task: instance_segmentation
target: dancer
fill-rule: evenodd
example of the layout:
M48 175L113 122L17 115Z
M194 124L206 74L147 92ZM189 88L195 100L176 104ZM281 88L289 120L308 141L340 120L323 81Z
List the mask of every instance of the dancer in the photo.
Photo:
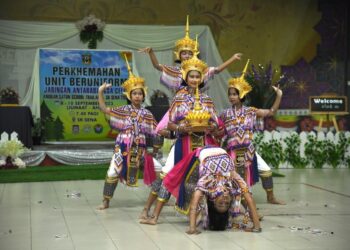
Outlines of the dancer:
M276 198L273 191L273 184L272 171L271 169L261 156L256 152L257 162L257 166L260 178L261 178L262 186L266 193L267 202L271 204L280 205L286 205L286 203Z
M259 175L257 167L257 160L255 154L255 148L252 141L257 117L262 117L273 116L276 112L279 106L282 96L282 91L277 87L273 86L276 93L276 98L271 108L269 109L257 109L253 107L249 107L242 105L245 99L245 95L251 91L251 87L244 78L248 65L249 59L240 78L233 78L229 80L228 97L232 107L225 110L219 115L224 124L224 128L223 132L225 136L227 150L233 159L235 159L236 170L245 180L249 187L258 181ZM263 180L263 185L267 193L268 200L276 204L283 203L276 200L273 194L272 185L272 175L268 174L265 169L260 172Z
M131 70L126 57L125 57L129 73L129 79L123 83L124 93L131 104L115 108L106 107L103 95L104 90L112 86L109 84L105 84L99 87L98 98L100 110L110 116L110 125L115 129L120 131L116 139L114 153L106 177L103 192L103 203L98 209L105 209L109 207L110 200L113 196L119 180L129 186L133 187L138 186L138 176L141 158L144 158L144 180L150 184L155 178L153 162L152 157L146 154L146 136L155 137L155 129L157 124L151 112L141 106L146 94L146 88L144 79L140 77L134 76Z
M164 179L164 184L168 189L177 199L177 210L186 215L189 215L190 221L190 227L187 234L197 234L201 232L197 229L197 217L202 214L201 220L204 229L217 230L224 230L227 228L235 227L254 232L261 232L260 223L258 217L254 200L248 190L248 186L240 176L235 171L233 161L224 149L217 147L204 147L196 150L188 155L175 166ZM244 197L249 208L249 214L253 224L251 228L244 220L239 223L234 218L239 216L241 207L240 204L241 195ZM193 163L199 161L198 165Z
M139 49L139 52L142 52L148 54L155 69L162 72L160 79L160 82L169 89L176 93L183 87L184 87L185 83L183 80L181 70L181 64L182 62L191 58L196 54L199 55L199 49L198 42L194 40L189 37L189 16L187 16L186 26L185 31L185 37L176 41L174 50L175 60L175 66L171 66L159 64L158 60L152 48L150 47ZM209 67L204 74L203 81L200 87L201 88L207 84L208 80L213 78L215 74L218 74L226 68L235 61L241 59L242 53L235 53L226 61L222 64L216 67Z
M215 145L217 144L211 135L213 131L217 129L217 116L212 99L208 96L199 92L195 93L199 86L203 81L204 76L203 72L207 70L207 65L195 56L190 59L183 62L181 67L182 69L182 76L185 80L187 85L182 92L176 95L171 105L169 118L168 129L177 133L177 139L175 144L168 157L173 157L167 160L166 166L163 170L162 176L165 176L166 174L175 164L192 151L197 148L206 145ZM159 181L158 186L158 201L151 217L147 217L148 211L150 207L146 205L140 217L141 217L140 223L156 224L160 213L164 205L170 197L170 194L163 185ZM194 110L196 104L200 105L202 112L209 114L209 124L199 132L195 131L186 118L189 113Z

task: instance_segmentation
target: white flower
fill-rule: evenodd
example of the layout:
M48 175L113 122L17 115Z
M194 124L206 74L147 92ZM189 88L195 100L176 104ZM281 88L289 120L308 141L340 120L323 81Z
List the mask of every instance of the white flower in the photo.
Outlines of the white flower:
M26 168L26 166L25 162L21 160L21 159L17 157L13 162L13 164L17 166L19 168Z
M92 15L92 14L88 16L81 20L76 23L76 27L81 31L85 30L85 26L90 25L91 25L95 24L97 28L97 31L102 31L104 29L105 25L106 24L99 19L94 16L96 15Z
M15 158L17 157L28 150L22 143L22 142L16 139L15 140L11 140L0 142L0 155L3 156L7 157L10 156L11 158Z

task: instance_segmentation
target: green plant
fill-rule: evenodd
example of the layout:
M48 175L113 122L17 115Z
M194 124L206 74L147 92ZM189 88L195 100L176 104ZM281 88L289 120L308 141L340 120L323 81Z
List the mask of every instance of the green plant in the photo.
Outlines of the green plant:
M253 143L257 150L258 151L264 137L264 134L260 132L254 134Z
M263 159L265 160L267 164L275 168L278 168L280 164L284 161L283 150L282 146L279 141L275 140L277 139L273 139L268 142L263 142L259 145L259 149L258 151Z
M35 118L34 121L34 126L32 128L32 136L35 137L42 137L42 135L44 128L44 124L41 118Z
M342 146L341 143L337 143L337 144L331 141L327 140L326 139L325 144L326 150L328 155L327 159L327 163L328 163L334 168L341 164L344 158L345 150Z
M346 157L345 156L344 162L350 169L350 156Z
M249 106L253 106L257 108L263 108L268 109L272 106L274 101L276 97L276 93L272 87L274 85L279 85L282 89L286 88L294 83L296 81L291 77L289 77L283 74L276 69L273 69L272 62L268 62L264 67L262 64L258 64L258 66L252 65L249 71L246 75L245 78L252 87L252 91L247 94L247 103Z
M350 137L346 137L344 132L340 132L339 135L338 148L340 152L342 161L343 163L348 165L349 167L349 161L350 159L347 160L346 154L349 146L350 144Z
M284 153L285 161L289 163L295 168L304 168L307 166L308 162L306 158L301 157L300 153L300 149L301 141L299 135L295 133L294 133L284 139L284 141L287 147L284 151Z
M328 149L328 142L326 141L318 141L315 135L311 134L310 133L307 137L308 141L305 145L305 155L311 164L316 168L322 168L324 163L326 163L328 158L327 147Z

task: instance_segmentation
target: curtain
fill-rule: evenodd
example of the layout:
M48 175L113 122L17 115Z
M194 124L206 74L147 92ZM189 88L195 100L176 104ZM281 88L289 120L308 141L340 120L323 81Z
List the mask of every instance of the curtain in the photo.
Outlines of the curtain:
M0 64L1 68L0 75L0 87L10 84L20 91L21 105L25 105L30 107L34 116L40 117L40 106L39 99L40 95L39 84L39 65L38 48L56 48L79 49L86 49L86 44L79 42L79 32L74 23L34 22L12 21L0 20L0 51L5 60L1 60ZM173 94L159 83L160 72L153 68L148 55L136 52L139 48L148 47L152 47L160 63L169 65L173 65L173 50L175 41L184 37L184 26L171 26L125 25L107 24L104 30L104 38L102 42L98 43L98 49L105 49L128 50L132 51L134 56L134 72L144 78L149 89L149 95L155 90L159 89L165 92L171 100ZM210 29L206 26L190 26L190 37L194 38L198 35L200 47L200 56L202 60L206 61L209 66L217 66L221 64L222 60L218 51ZM219 111L228 106L227 89L227 81L230 76L227 71L223 71L211 80L207 94L213 98L216 105L216 109ZM149 104L149 100L146 100L146 104ZM12 72L16 73L14 76Z

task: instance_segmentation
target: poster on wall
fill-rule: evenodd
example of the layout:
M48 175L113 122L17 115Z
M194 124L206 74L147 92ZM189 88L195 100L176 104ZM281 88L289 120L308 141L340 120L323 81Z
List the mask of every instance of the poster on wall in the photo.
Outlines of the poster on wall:
M100 111L98 103L98 89L104 82L111 83L112 87L106 90L104 94L106 105L110 107L124 105L126 104L126 100L123 94L123 89L121 86L128 77L128 72L124 56L125 53L128 58L130 65L132 65L132 51L90 50L53 49L40 49L40 91L41 117L45 122L45 141L97 141L110 140L111 137L115 138L115 131L112 131L109 125L107 116Z

